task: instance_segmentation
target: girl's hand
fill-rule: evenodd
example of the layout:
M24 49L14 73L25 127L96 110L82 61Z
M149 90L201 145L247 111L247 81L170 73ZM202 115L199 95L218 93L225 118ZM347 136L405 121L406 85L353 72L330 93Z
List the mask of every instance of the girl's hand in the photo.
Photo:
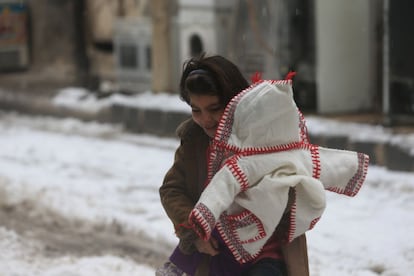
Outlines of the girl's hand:
M197 249L200 253L204 253L209 255L214 256L220 253L218 250L218 242L214 238L210 238L210 240L206 241L199 239L196 240L195 245Z

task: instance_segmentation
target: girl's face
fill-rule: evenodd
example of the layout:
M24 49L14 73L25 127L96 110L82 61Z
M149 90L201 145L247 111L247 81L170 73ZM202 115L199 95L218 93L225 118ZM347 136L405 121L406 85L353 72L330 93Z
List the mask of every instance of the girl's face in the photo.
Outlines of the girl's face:
M224 112L224 105L220 101L219 97L214 95L198 95L190 93L189 97L190 99L190 104L192 111L192 117L195 122L202 128L209 137L213 138L215 134L217 128L221 117Z

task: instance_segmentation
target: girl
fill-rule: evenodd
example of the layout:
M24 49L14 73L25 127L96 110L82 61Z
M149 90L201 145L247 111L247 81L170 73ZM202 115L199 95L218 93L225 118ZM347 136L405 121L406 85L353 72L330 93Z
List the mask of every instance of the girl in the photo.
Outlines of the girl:
M188 225L189 216L199 199L206 185L208 171L207 160L209 145L216 132L221 118L227 105L233 97L250 86L240 71L232 62L220 56L213 56L207 57L203 56L189 60L185 65L180 82L180 96L192 109L192 118L182 123L176 131L182 142L176 151L174 163L166 175L160 190L161 201L166 212L174 225L179 244L164 267L157 271L158 275L181 275L185 273L189 275L262 275L277 275L304 276L309 275L306 240L305 235L301 235L289 243L285 243L286 236L279 233L285 233L289 224L289 217L291 205L287 204L283 217L275 231L264 245L258 256L253 260L242 264L238 262L215 229L208 240L201 239L192 227Z

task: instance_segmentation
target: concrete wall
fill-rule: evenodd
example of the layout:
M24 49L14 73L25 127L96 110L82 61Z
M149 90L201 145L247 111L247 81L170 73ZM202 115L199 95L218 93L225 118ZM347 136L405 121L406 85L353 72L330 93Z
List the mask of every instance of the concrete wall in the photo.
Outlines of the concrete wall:
M30 6L30 13L31 51L32 57L31 70L39 74L43 73L48 77L52 76L58 78L61 76L67 78L74 76L77 66L77 56L78 44L76 25L76 8L77 1L64 0L60 1L41 0L37 0L36 3L29 2Z

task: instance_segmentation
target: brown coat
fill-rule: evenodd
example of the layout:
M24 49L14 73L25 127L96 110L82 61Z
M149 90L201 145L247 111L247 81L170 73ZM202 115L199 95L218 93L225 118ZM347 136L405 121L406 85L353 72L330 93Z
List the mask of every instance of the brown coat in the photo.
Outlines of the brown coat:
M176 233L180 240L179 246L182 251L190 253L196 250L193 243L197 237L193 231L178 225L187 225L188 218L189 214L198 200L203 190L207 176L207 150L209 142L209 138L199 126L190 119L185 122L177 129L177 133L181 140L181 146L176 150L174 163L166 175L163 183L159 190L162 204L167 214L172 221L176 229ZM289 276L305 276L309 275L306 238L304 234L282 248ZM208 275L208 265L201 265L197 271L197 275Z

